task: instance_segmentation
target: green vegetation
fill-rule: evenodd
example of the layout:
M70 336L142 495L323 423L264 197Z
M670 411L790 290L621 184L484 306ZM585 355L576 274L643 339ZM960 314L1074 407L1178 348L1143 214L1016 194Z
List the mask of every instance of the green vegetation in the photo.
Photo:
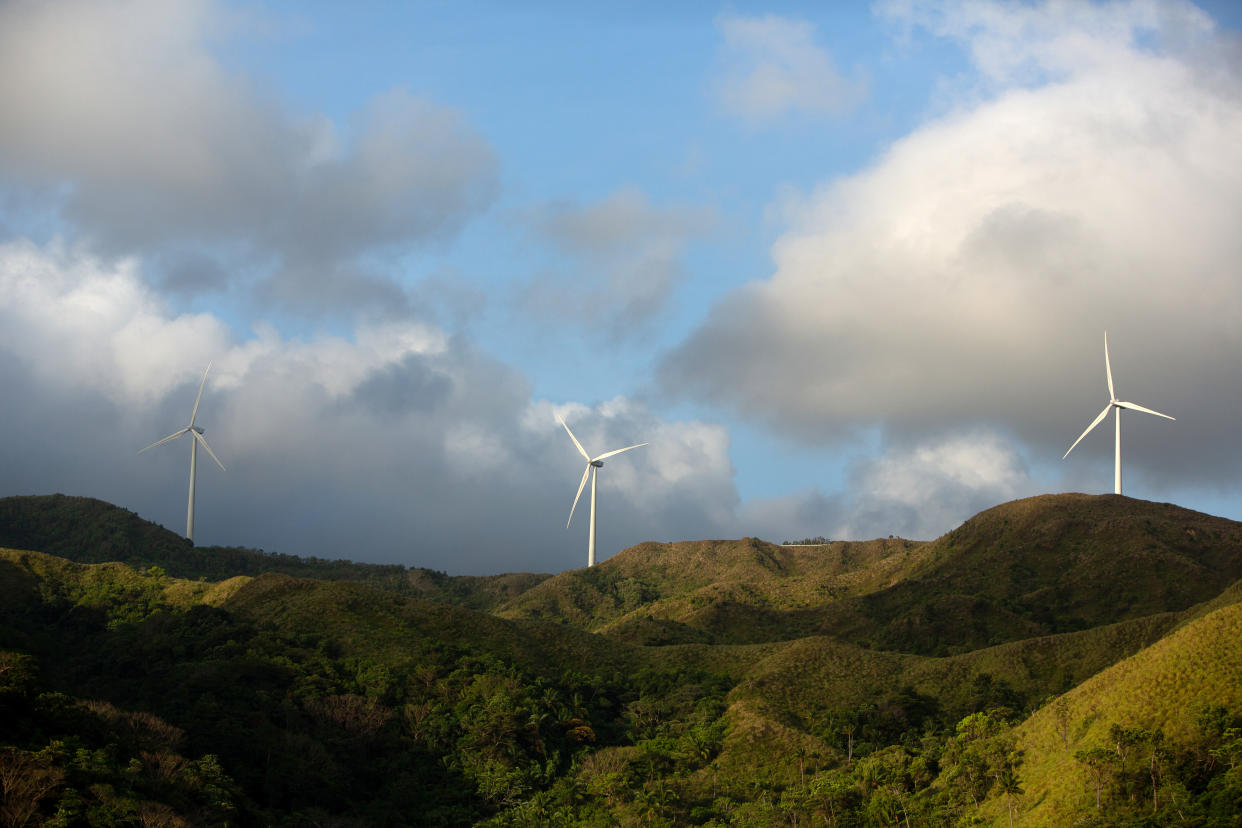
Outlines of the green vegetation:
M1111 496L1065 495L1005 503L929 544L899 539L782 548L756 539L639 545L587 571L456 579L436 572L198 547L99 501L60 497L0 499L0 578L0 825L254 825L258 826L543 825L1242 825L1242 525L1172 507Z

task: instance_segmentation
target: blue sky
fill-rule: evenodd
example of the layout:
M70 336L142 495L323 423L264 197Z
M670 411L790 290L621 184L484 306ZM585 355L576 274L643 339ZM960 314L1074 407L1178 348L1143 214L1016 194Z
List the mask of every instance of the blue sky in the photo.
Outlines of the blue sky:
M1108 400L1101 353L1106 328L1119 396L1178 417L1175 424L1133 413L1124 420L1125 493L1242 519L1236 433L1239 284L1242 102L1237 4L936 2L626 4L380 3L82 2L0 3L0 292L1 495L61 492L104 498L179 531L185 509L185 447L136 450L183 425L204 367L212 361L199 419L229 471L199 466L197 541L431 567L457 573L568 569L584 563L585 514L564 526L582 464L554 416L561 413L594 453L644 440L651 445L608 462L601 474L600 557L641 541L720 537L936 537L979 510L1011 498L1056 491L1112 491L1112 429L1102 425L1063 461L1062 453Z

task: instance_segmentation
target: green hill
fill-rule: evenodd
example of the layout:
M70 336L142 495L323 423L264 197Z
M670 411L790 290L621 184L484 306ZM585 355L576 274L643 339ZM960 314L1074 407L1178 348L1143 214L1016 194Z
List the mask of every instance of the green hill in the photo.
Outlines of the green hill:
M1001 504L931 543L894 539L785 548L754 539L638 545L591 569L558 574L458 578L423 570L194 546L124 510L79 497L0 499L0 571L0 777L28 780L29 824L450 825L894 825L1007 824L1011 808L1017 824L1234 824L1219 815L1242 811L1242 781L1229 774L1242 763L1242 700L1238 696L1242 525L1171 506L1109 496L1057 495ZM1142 783L1140 755L1156 763L1155 797Z
M581 628L640 643L754 643L795 638L810 633L804 610L848 596L869 592L900 578L919 558L921 543L903 540L839 542L813 547L784 547L753 538L734 541L647 543L626 549L596 567L559 573L495 609L501 616L517 618L558 618Z
M635 643L754 643L823 635L875 649L943 655L1181 610L1212 598L1242 576L1242 524L1172 506L1119 497L1066 494L1035 497L986 510L936 541L925 543L897 539L807 547L781 547L755 539L641 545L627 549L595 568L560 573L496 608L503 617L553 618Z
M1036 497L1001 505L981 513L932 544L921 568L900 584L867 598L868 616L890 619L922 606L927 598L957 595L985 603L1055 634L1163 612L1180 611L1215 596L1242 576L1242 524L1166 504L1152 503L1114 495L1094 496L1067 494ZM900 630L890 621L888 637L902 638Z

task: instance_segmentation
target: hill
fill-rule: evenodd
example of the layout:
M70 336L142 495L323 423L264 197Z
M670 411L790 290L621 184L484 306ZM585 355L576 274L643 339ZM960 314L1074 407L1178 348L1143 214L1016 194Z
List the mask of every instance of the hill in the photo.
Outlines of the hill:
M1035 497L1008 503L981 513L930 545L921 567L901 583L866 598L866 614L874 619L890 619L878 640L915 639L924 650L932 643L912 629L930 613L921 611L930 595L941 601L949 595L983 603L989 613L1009 615L1046 633L1065 632L1162 612L1179 611L1211 598L1242 577L1242 524L1166 504L1151 503L1115 495L1094 496L1067 494ZM897 616L910 618L909 622L890 623Z
M1099 817L1121 824L1150 807L1164 824L1212 824L1236 802L1229 769L1242 712L1236 689L1242 525L1172 506L1109 496L1059 495L1003 503L931 543L893 539L784 548L755 539L640 544L587 571L461 579L427 571L196 547L124 510L79 498L11 498L0 501L0 537L28 548L0 550L0 767L41 783L28 824L457 825L600 825L955 824L975 820L1052 825ZM1154 806L1140 784L1139 754L1159 764ZM1099 812L1087 780L1101 778Z
M898 539L833 543L818 547L781 547L755 539L638 545L591 569L565 572L546 580L496 608L502 617L554 618L633 643L756 643L822 635L874 649L940 656L1181 610L1212 598L1242 576L1242 524L1176 507L1117 496L1047 495L1008 503L985 511L939 539L926 543Z
M492 576L451 576L429 569L302 557L237 547L199 546L129 511L93 498L50 495L0 498L0 547L41 551L81 563L120 562L143 570L155 565L173 577L220 579L239 575L256 576L267 572L322 580L358 582L411 595L485 610L527 590L548 576L538 574L514 573Z
M801 610L834 602L844 596L869 592L900 578L904 568L911 568L923 543L901 540L837 542L815 547L784 547L754 538L734 541L723 540L668 543L647 543L626 549L593 568L560 573L496 608L497 613L508 618L558 618L581 628L640 643L731 643L785 640L807 633L799 628Z

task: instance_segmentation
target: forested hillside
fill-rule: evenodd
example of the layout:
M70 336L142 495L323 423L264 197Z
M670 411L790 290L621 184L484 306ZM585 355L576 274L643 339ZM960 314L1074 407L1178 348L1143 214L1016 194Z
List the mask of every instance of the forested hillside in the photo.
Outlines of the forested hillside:
M194 546L122 509L75 497L0 499L0 825L961 825L1238 825L1242 804L1242 525L1170 506L1111 496L1058 495L998 505L934 542L890 540L791 548L752 539L639 545L587 571L458 579L429 571Z

